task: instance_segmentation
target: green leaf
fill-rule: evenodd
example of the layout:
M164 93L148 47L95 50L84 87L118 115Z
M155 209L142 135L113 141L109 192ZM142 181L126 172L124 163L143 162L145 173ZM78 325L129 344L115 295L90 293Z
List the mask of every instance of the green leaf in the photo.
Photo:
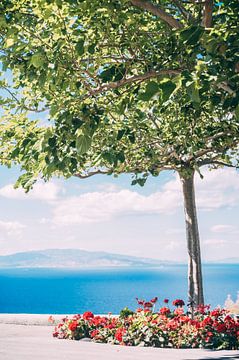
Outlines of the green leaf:
M167 80L160 83L159 86L161 88L162 92L162 97L163 101L167 101L170 97L174 90L176 89L177 85L170 80Z
M198 104L201 102L200 96L199 93L199 89L198 89L196 84L194 83L196 82L192 82L187 88L188 95L189 95L193 103Z
M56 138L54 137L52 137L48 139L48 143L50 147L54 148L56 145Z
M78 154L85 154L89 149L90 148L92 139L87 135L80 135L76 140L76 147Z
M36 181L36 180L33 174L31 173L24 173L24 174L20 176L14 186L14 188L17 188L21 186L27 191L25 192L29 192L33 185Z
M31 57L31 61L30 62L35 68L39 68L43 67L43 66L45 62L45 56L41 53L37 53L35 54Z
M7 38L5 42L5 48L8 48L12 46L13 45L14 45L15 40L12 38Z
M191 95L192 101L195 103L200 103L201 100L200 99L199 91L195 86L192 90Z
M121 140L121 139L125 133L127 131L124 129L120 129L122 130L118 130L117 136L117 140Z
M105 152L102 154L102 158L111 164L113 164L115 160L115 159L114 155L110 152Z
M181 32L181 37L183 40L185 44L190 45L194 45L198 42L202 35L204 31L204 28L200 26L196 26L194 25L182 31Z
M140 95L140 97L139 98L144 101L149 101L152 97L158 93L159 89L159 84L154 81L150 81L147 85L144 93Z
M236 119L239 120L239 106L238 104L235 110Z
M124 77L126 70L125 66L123 64L115 68L115 75L113 80L115 81L119 81L120 80Z
M128 136L129 139L132 144L134 144L136 140L135 137L134 133L130 133Z
M105 70L102 71L99 76L102 80L103 82L107 82L112 80L115 74L115 72L116 66L114 65L110 67Z
M116 161L117 160L122 163L125 161L125 156L123 151L122 151L118 153L116 157Z
M95 43L92 44L88 46L88 51L90 54L94 54L96 45Z
M0 28L4 28L5 27L7 23L6 24L6 19L4 15L0 15Z
M81 56L84 54L84 43L85 41L82 37L77 43L75 48L78 55Z

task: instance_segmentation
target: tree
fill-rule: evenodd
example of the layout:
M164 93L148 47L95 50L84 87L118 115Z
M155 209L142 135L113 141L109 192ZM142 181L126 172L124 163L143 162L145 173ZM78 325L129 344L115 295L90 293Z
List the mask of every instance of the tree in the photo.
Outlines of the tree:
M134 173L133 184L143 185L150 174L156 176L163 170L173 170L179 173L183 189L189 260L189 301L196 304L203 303L203 294L199 237L193 180L195 171L200 172L200 167L206 165L215 168L219 166L237 166L238 154L238 98L237 87L239 66L236 51L238 46L237 27L237 0L226 0L222 3L206 0L202 3L195 0L186 2L178 0L158 1L135 0L127 1L91 0L65 1L57 0L39 1L8 0L0 4L0 38L2 70L5 75L9 68L12 75L10 83L2 79L0 86L7 96L2 96L2 105L5 110L1 123L1 159L8 164L15 162L20 163L24 172L17 184L29 189L39 176L47 180L53 175L74 176L84 178L98 174ZM32 120L26 113L46 112L50 121L47 126Z

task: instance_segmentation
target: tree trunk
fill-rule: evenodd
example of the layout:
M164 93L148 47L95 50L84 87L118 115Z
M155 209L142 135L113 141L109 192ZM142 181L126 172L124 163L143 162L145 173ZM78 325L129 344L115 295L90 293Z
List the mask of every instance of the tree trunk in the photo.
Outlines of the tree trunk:
M188 176L180 175L181 180L183 189L184 204L184 208L186 225L186 231L188 254L188 296L189 304L191 304L191 309L193 312L193 307L204 303L203 289L202 274L201 261L200 242L198 226L195 200L194 183L194 172Z

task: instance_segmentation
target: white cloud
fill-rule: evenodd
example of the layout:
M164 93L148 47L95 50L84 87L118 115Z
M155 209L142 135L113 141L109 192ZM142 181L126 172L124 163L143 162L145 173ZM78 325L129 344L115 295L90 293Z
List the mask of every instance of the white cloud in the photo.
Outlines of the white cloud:
M107 192L116 192L121 190L122 188L119 186L115 184L109 183L101 183L103 184L99 184L96 186L97 190Z
M224 169L219 169L211 171L205 169L203 172L204 178L202 181L198 176L195 181L197 198L197 203L198 207L204 210L213 210L218 208L227 207L231 207L239 205L239 175L237 171L233 169L226 168Z
M1 196L12 199L21 200L35 200L52 201L57 199L59 195L63 190L61 186L54 182L52 181L47 183L41 182L36 183L31 191L27 193L26 194L22 188L14 189L14 185L12 184L7 185L1 188L0 189L0 196Z
M203 244L205 245L218 246L223 246L228 243L225 239L212 238L208 238L208 239L203 240Z
M146 214L172 213L177 209L181 201L181 194L177 191L170 191L166 190L161 192L157 192L147 196L128 190L121 190L117 192L94 192L81 195L58 201L54 209L54 222L58 224L65 224L63 225L97 222L106 221L117 215Z
M0 232L3 237L4 235L11 236L20 236L22 232L22 231L26 226L19 222L15 221L1 221L0 219Z
M239 233L239 229L236 226L223 224L220 224L212 226L210 230L212 231L210 232L216 233L233 234L237 234Z
M202 172L204 176L203 180L196 174L195 180L195 184L196 202L199 209L204 210L212 210L223 207L231 207L239 205L239 175L237 171L233 169L229 168L219 169L211 171L205 168L204 168ZM177 175L174 180L172 180L165 184L164 189L170 191L181 191L181 186L180 181Z
M173 251L177 249L181 248L182 245L180 241L170 240L172 241L170 241L165 244L165 249L168 250Z
M138 193L138 192L105 185L105 191L98 191L85 193L81 195L58 200L54 205L53 212L53 222L58 225L89 223L108 221L114 217L122 215L128 215L132 214L137 215L158 214L162 213L167 214L174 213L178 208L182 206L182 192L179 178L176 175L175 178L164 184L161 191L153 193L147 196ZM195 181L196 185L196 196L198 208L202 210L211 210L227 206L231 207L239 204L239 188L238 175L234 169L221 169L213 171L204 170L205 178L202 180L197 176Z
M169 228L171 229L167 229L165 232L166 235L178 235L185 234L185 229L183 228Z

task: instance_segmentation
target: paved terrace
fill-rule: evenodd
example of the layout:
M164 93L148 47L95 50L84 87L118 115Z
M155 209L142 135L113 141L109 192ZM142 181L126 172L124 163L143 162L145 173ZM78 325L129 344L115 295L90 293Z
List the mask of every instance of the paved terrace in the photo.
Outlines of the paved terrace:
M212 359L225 360L232 360L239 359L239 351L213 351L194 349L181 350L134 347L127 347L112 345L94 343L87 341L81 341L59 340L52 337L53 326L47 326L48 315L0 315L0 360L95 360L167 360L208 360ZM61 318L62 316L54 316L57 318Z

